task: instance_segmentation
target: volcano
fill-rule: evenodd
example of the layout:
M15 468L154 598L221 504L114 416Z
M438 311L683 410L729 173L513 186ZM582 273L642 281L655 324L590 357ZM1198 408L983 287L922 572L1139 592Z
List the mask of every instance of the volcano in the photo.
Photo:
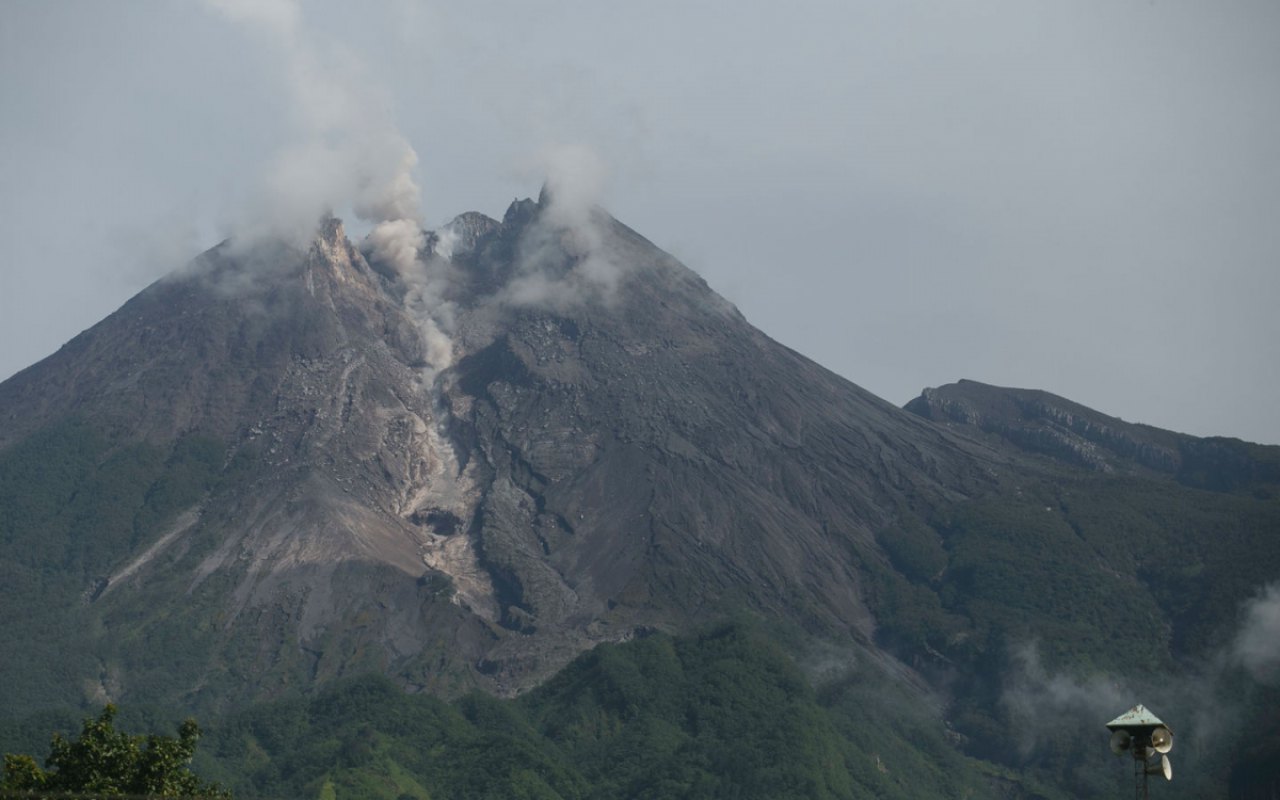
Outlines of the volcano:
M468 212L437 231L418 231L411 265L392 260L370 239L353 245L338 219L326 219L307 243L226 241L150 287L50 357L0 384L0 593L7 609L4 640L31 642L21 656L1 662L0 707L27 714L61 703L142 702L218 711L373 670L407 688L449 696L475 688L510 696L537 685L590 647L743 615L867 656L927 697L940 690L960 699L956 725L977 755L992 755L978 733L995 724L1006 644L1034 633L1048 637L1053 658L1086 651L1094 663L1125 670L1136 656L1165 667L1223 646L1221 626L1256 587L1280 574L1280 555L1266 537L1277 528L1278 448L1188 437L1124 423L1052 396L967 382L930 391L901 410L768 338L686 267L598 208L568 213L549 195L513 202L501 221Z

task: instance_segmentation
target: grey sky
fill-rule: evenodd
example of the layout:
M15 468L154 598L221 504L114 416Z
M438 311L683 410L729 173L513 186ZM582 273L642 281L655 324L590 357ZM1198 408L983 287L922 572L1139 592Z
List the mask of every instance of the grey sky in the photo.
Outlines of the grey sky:
M435 225L466 209L498 216L513 197L536 194L547 148L581 144L608 166L604 206L697 271L767 333L896 404L957 378L1046 389L1123 418L1202 435L1218 434L1280 444L1280 25L1280 5L1270 0L1045 2L645 2L404 2L303 4L298 27L350 96L327 108L387 120L416 151L425 218ZM0 378L33 363L241 222L274 157L299 135L288 61L276 40L236 25L199 3L5 1L0 18Z

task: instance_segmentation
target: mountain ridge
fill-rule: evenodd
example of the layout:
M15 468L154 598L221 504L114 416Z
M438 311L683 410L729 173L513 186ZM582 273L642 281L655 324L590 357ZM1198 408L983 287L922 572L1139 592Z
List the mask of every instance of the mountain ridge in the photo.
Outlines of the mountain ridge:
M930 390L901 410L765 336L688 268L600 209L565 209L549 194L514 202L500 221L469 212L435 233L402 226L374 231L357 247L331 218L309 246L222 244L149 288L50 357L0 385L0 594L16 614L5 635L47 641L31 661L58 667L37 673L16 662L0 664L0 707L27 714L65 702L145 702L218 713L370 671L389 676L404 688L452 697L478 687L498 695L522 694L595 645L693 629L746 614L914 685L922 704L942 707L968 753L999 761L1020 723L999 699L1020 668L1013 647L1040 636L1051 667L1125 670L1135 654L1168 671L1229 645L1227 621L1280 567L1267 533L1277 524L1277 448L1186 436L1122 422L1045 393L964 383Z
M1198 437L1114 418L1045 391L997 387L970 380L928 389L904 406L904 410L944 424L972 428L992 434L1022 449L1105 473L1121 472L1138 468L1175 476L1182 483L1203 488L1226 490L1258 482L1273 483L1280 481L1280 463L1266 455L1267 447L1224 436Z
M47 360L0 386L0 415L16 421L5 443L60 416L85 413L117 439L148 441L163 447L188 436L210 436L226 446L225 463L251 461L258 476L231 502L212 494L186 512L198 521L154 542L209 538L211 528L231 525L189 571L188 596L228 570L240 573L226 612L233 623L254 607L271 607L284 591L304 651L334 612L334 563L380 563L418 583L434 574L451 586L453 611L473 619L473 644L498 634L494 654L466 656L482 675L514 687L547 672L592 641L626 638L630 628L663 625L675 590L653 594L657 585L679 586L684 610L718 602L742 578L761 587L734 601L786 609L815 546L829 565L846 561L821 531L839 526L871 548L875 539L861 518L871 512L882 522L894 513L884 486L864 482L853 516L831 497L854 492L857 480L824 478L799 511L785 495L810 480L832 435L805 430L808 422L836 412L843 438L872 446L878 454L856 467L891 482L937 483L936 433L852 385L768 340L688 270L609 217L587 235L540 223L550 200L515 202L500 223L466 215L475 236L451 256L469 277L446 290L456 318L456 364L432 369L401 285L346 240L340 222L328 220L308 251L278 246L241 253L229 243L209 251L184 272L158 282ZM826 625L849 626L868 642L874 632L851 573L840 567L810 596ZM98 600L115 602L124 580L145 588L150 558L136 551L108 571ZM520 281L568 296L499 306L492 299ZM744 365L775 364L779 372L809 371L806 395L781 382L758 383L759 368ZM389 613L381 640L391 653L423 646L404 638L401 609ZM739 530L810 530L811 541L799 548L789 536L764 547ZM561 630L568 638L549 662L541 644L526 652L538 628ZM575 273L596 257L625 266L603 281ZM858 432L867 413L890 420L875 442ZM724 493L759 497L746 512L715 499ZM667 503L694 475L702 493ZM692 585L678 575L693 563L710 580ZM766 465L775 449L793 454L785 471ZM750 409L741 437L722 422Z

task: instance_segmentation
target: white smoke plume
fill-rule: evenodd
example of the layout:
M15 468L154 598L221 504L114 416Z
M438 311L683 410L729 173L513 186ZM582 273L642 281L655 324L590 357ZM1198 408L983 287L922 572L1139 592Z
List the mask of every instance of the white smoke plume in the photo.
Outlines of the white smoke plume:
M598 205L608 181L608 170L602 158L589 146L578 144L553 146L544 150L539 159L542 171L546 176L547 187L552 201L547 212L550 216L550 221L567 228L581 227L589 223L591 213Z
M499 298L500 302L518 306L537 306L561 309L584 302L595 301L608 305L613 302L624 271L624 261L611 250L604 226L607 217L598 207L609 178L604 160L589 146L574 144L547 148L538 157L538 167L546 177L545 205L538 223L525 234L518 260L518 272ZM561 261L566 253L573 261L566 270Z
M266 174L259 201L236 227L240 238L277 237L304 243L313 233L321 216L350 209L358 218L374 224L394 220L420 220L420 189L413 175L418 156L393 123L385 93L366 77L366 70L357 58L339 44L320 41L307 27L298 0L204 0L206 7L263 42L281 60L288 107L295 130L294 139L278 153Z
M372 226L363 246L368 257L395 272L403 287L406 306L419 322L433 375L453 362L456 308L448 301L453 240L447 230L441 233L432 252L426 254L419 186L414 176L418 157L392 120L390 100L379 90L357 58L338 43L323 40L309 28L300 0L204 0L205 6L267 46L280 62L296 136L275 156L265 176L260 199L236 227L235 238L246 243L272 237L305 247L323 215L349 213ZM515 274L490 302L496 306L534 306L561 310L584 302L613 303L627 261L612 250L599 204L610 172L594 148L579 144L546 147L535 159L537 169L546 179L546 201L537 220L521 241Z
M454 347L452 338L455 316L455 305L445 297L445 291L453 279L452 266L448 260L432 253L426 253L427 237L422 228L411 219L399 219L378 223L363 242L364 251L371 260L394 270L404 290L404 306L418 324L427 353L431 377L452 364Z
M418 155L398 130L388 110L390 105L356 57L336 43L323 43L306 28L302 5L296 0L204 0L208 8L265 42L283 62L289 105L297 129L296 139L278 153L265 176L261 200L238 227L237 233L247 244L268 237L306 246L323 215L348 211L373 226L364 243L367 255L394 271L404 286L406 306L419 324L432 376L453 362L453 307L444 300L447 263L427 258L420 206L421 190L414 176Z
M300 23L301 16L299 3L294 0L206 0L206 5L214 9L236 23L272 31L274 35L282 37L293 37Z
M1060 728L1065 723L1083 728L1090 725L1097 726L1117 716L1137 702L1131 689L1116 677L1098 674L1084 678L1064 673L1051 674L1043 665L1036 643L1027 643L1016 648L1012 657L1017 668L1001 699L1020 731L1019 740L1025 757L1039 744L1039 732L1048 729L1049 723Z
M455 248L460 238L459 234L452 227L446 226L436 232L437 238L434 247L434 253L447 260L452 259Z
M367 236L368 251L375 260L393 267L398 274L403 277L411 276L419 266L420 254L426 243L426 237L421 227L411 219L396 219L379 223Z
M1136 666L1133 675L1052 673L1043 666L1036 643L1024 644L1013 651L1014 666L1001 700L1015 725L1024 757L1044 743L1043 731L1069 729L1082 735L1101 731L1101 726L1137 703L1145 704L1171 726L1185 746L1179 752L1184 758L1190 745L1193 754L1221 743L1244 717L1256 686L1280 686L1280 584L1271 584L1243 606L1242 623L1231 643L1197 667L1188 667L1174 674L1158 674ZM1241 680L1246 675L1254 681Z
M1280 685L1280 583L1274 583L1264 588L1260 595L1247 603L1244 610L1244 621L1233 644L1232 653L1233 660L1241 666L1260 684L1273 687Z

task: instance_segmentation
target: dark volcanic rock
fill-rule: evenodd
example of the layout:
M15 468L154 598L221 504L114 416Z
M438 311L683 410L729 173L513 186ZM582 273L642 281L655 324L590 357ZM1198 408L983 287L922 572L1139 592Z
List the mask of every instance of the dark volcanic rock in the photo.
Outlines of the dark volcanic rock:
M1268 449L1233 439L1218 437L1200 438L1124 421L1043 391L997 387L963 379L955 384L926 389L904 409L929 420L977 429L995 435L1027 451L1043 454L1064 462L1102 472L1121 472L1144 469L1172 475L1186 485L1216 490L1228 490L1256 483L1273 483L1280 479L1280 466Z
M204 606L183 611L193 632L221 619L220 664L256 640L254 687L284 669L312 679L375 665L415 685L444 686L480 680L506 691L536 680L593 642L628 638L635 629L679 628L722 614L751 610L869 642L875 629L857 564L881 557L875 536L898 517L990 487L999 458L871 395L762 335L689 270L601 211L567 223L545 198L514 203L500 222L469 213L424 240L436 251L419 279L367 261L330 219L307 251L271 244L244 250L226 242L154 285L51 357L0 386L1 448L64 418L85 418L117 442L147 441L162 448L191 435L219 441L238 477L213 489L168 537L117 556L85 579L85 596L108 618L167 598L175 589L204 596ZM430 365L423 319L446 308L453 364Z
M311 687L340 676L375 670L412 689L451 695L477 686L509 695L536 683L591 646L747 614L826 651L837 675L860 681L871 664L932 707L931 691L956 697L955 737L975 754L1003 758L1021 745L1005 696L1013 648L1042 639L1047 658L1105 669L1141 657L1144 671L1221 651L1238 605L1274 576L1280 449L1177 434L1119 420L1046 393L965 382L926 391L902 411L766 337L687 268L602 211L559 207L547 194L513 203L501 221L466 213L435 233L397 226L416 263L378 262L379 244L352 247L336 220L325 221L309 246L222 244L143 292L50 357L0 386L0 636L26 645L21 658L0 659L0 707L13 714L112 700L210 710Z
M932 420L970 426L999 435L1025 449L1100 471L1114 471L1119 464L1137 465L1164 472L1176 472L1178 465L1178 436L1155 428L1127 423L1043 391L1001 388L966 380L935 389L928 389L905 406L906 410Z
M574 649L586 638L621 636L640 626L679 627L738 606L780 615L813 629L839 630L868 640L875 624L865 606L856 558L876 557L875 533L896 520L907 496L922 506L978 491L993 480L965 444L907 415L762 335L693 273L611 218L601 223L610 258L623 266L612 292L589 300L506 307L494 337L468 351L447 376L444 395L452 410L450 428L461 461L476 465L481 494L474 528L482 562L493 577L500 625L523 635L507 638L494 654L518 681L520 672L547 668L526 654L544 653L562 638ZM499 234L478 243L475 272L496 276L512 269L509 255L527 244L528 207L514 206ZM575 269L573 253L554 254L558 278Z

